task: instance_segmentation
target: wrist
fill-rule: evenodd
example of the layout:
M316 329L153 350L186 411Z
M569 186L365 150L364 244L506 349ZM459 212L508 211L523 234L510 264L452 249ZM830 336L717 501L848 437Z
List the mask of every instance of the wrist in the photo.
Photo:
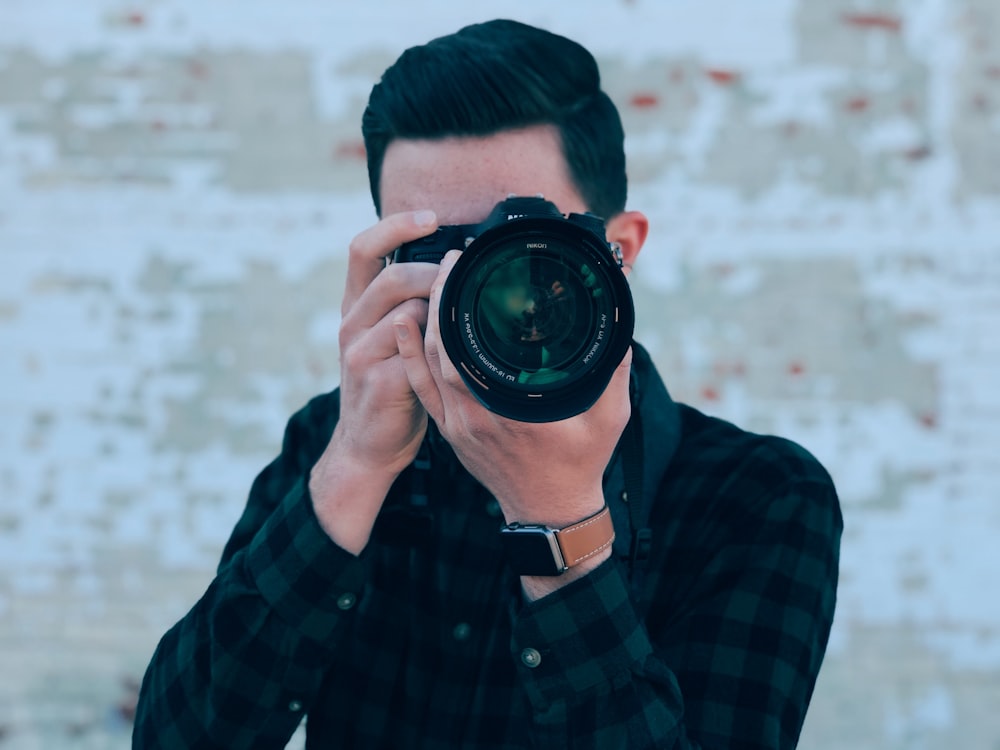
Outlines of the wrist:
M558 528L537 524L511 523L501 529L501 540L508 563L514 571L521 575L526 590L534 599L592 571L611 556L615 532L609 508L603 505L601 510L574 523Z
M337 545L354 555L359 555L368 543L376 518L397 474L383 471L369 471L362 465L328 449L311 470L308 487L315 514L322 528Z
M529 497L516 500L508 497L497 497L507 524L518 523L524 525L541 525L556 529L561 529L572 525L599 512L605 505L605 499L599 482L596 487L592 487L585 490L577 490L567 487L546 489L539 488L532 492Z
M575 581L588 575L609 560L614 552L609 544L607 549L574 567L570 568L562 575L554 577L542 576L521 576L522 589L528 601L535 601L562 588Z

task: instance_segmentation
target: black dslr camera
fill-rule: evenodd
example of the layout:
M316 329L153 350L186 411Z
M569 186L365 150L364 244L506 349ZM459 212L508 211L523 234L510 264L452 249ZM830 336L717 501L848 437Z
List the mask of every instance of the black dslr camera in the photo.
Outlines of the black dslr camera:
M443 347L471 391L486 408L508 418L528 422L549 422L568 418L587 410L600 397L631 343L634 326L634 306L617 247L606 242L603 220L591 214L561 214L556 206L540 197L511 197L499 203L481 224L443 226L431 235L402 245L395 253L394 262L439 262L449 249L464 249L442 291L439 323Z

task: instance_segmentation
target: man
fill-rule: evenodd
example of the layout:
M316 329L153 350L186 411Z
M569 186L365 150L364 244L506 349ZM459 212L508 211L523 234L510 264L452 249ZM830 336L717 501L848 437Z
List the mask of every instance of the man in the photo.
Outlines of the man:
M385 262L397 247L445 225L478 223L507 195L543 195L565 214L589 211L606 218L607 241L617 243L627 272L643 247L648 223L641 213L627 210L622 126L589 53L571 41L522 24L500 21L474 26L405 52L374 88L363 121L373 199L381 220L351 242L340 338L340 390L315 399L290 420L280 456L258 476L208 592L161 641L143 682L134 735L136 747L283 747L306 713L308 746L347 748L787 748L795 746L827 641L834 610L841 517L833 485L815 459L790 441L750 434L671 401L647 354L635 343L596 403L577 417L538 425L506 419L487 410L471 395L441 346L437 315L441 288L459 253L450 252L441 264ZM531 575L501 551L500 526L514 523L543 525L574 536L580 553L560 575Z

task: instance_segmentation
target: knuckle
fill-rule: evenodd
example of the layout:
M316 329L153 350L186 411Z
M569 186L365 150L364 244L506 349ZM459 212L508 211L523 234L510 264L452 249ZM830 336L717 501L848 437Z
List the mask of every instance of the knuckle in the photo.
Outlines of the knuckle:
M375 259L386 257L403 241L409 238L405 230L407 226L405 214L398 214L384 217L377 223L369 227L352 238L348 245L348 252L351 258Z
M343 356L351 346L355 337L354 327L350 325L350 314L344 314L341 324L338 330L338 344Z
M369 244L365 240L365 233L363 233L353 237L348 246L348 252L350 257L354 258L365 255Z
M428 312L429 304L426 299L414 298L410 298L401 303L397 308L399 312L406 316L415 320L422 325L425 323Z
M355 347L348 347L341 352L341 361L344 369L349 372L354 372L360 370L360 364L356 349Z
M341 336L340 357L342 364L347 370L352 372L361 371L365 366L367 362L366 348L360 344L355 338L344 334L342 329Z
M496 437L496 428L487 421L479 418L472 418L464 421L462 431L465 437L476 444L487 445L494 442Z
M466 391L467 387L456 367L450 367L448 368L442 368L442 378L447 385L452 388L459 391ZM440 361L442 356L439 350L435 348L433 356Z
M338 340L341 360L346 361L351 349L351 337L347 334L343 328L339 331Z

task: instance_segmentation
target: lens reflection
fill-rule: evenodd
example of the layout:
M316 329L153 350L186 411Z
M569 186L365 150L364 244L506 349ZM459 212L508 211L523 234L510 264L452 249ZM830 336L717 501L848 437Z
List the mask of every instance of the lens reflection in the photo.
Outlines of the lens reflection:
M589 341L587 334L592 318L590 298L592 294L586 287L585 281L562 259L549 256L525 255L522 251L492 265L482 284L476 307L482 343L486 344L492 356L508 368L525 371L526 377L543 370L556 370L544 380L558 379L566 375L557 371L576 362L581 350Z

